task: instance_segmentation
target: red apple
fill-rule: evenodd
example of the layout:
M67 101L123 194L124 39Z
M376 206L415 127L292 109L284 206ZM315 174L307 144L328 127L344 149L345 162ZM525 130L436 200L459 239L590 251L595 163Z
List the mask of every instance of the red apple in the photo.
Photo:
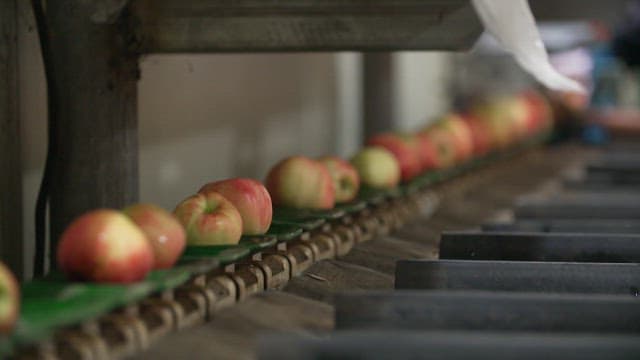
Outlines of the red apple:
M465 114L464 118L470 130L473 144L473 150L475 155L484 155L488 153L492 148L490 131L484 122L480 121L476 116L469 114Z
M348 162L340 158L333 156L326 156L319 159L327 168L329 171L333 180L335 192L335 199L337 203L344 203L353 200L357 195L360 185L360 178L356 169Z
M456 148L456 141L452 132L441 127L431 127L422 131L417 135L420 137L425 137L435 147L436 153L436 163L439 168L445 168L454 165L457 157Z
M0 262L0 334L5 335L10 333L13 329L17 321L20 307L20 291L16 279L10 270L4 264Z
M334 207L335 203L335 191L332 178L327 167L320 162L303 156L294 156L282 160L271 169L268 174L265 183L273 201L274 205L297 208L320 209L329 209Z
M183 227L174 215L159 207L151 204L136 204L127 207L123 211L131 220L139 226L146 236L153 249L154 255L154 269L163 269L172 267L182 253L186 245L186 234Z
M418 134L416 137L418 144L418 151L421 161L422 166L421 169L423 171L440 168L441 166L437 148L435 143L427 136L423 134Z
M529 133L531 134L548 129L552 124L552 111L549 103L543 95L533 90L529 90L521 94L522 97L529 106L528 129Z
M400 166L395 156L389 151L382 147L365 147L356 154L350 161L356 169L360 177L362 184L366 185L373 188L377 188L381 189L392 188L398 185L401 175Z
M153 250L145 235L136 224L120 212L108 209L100 209L86 213L73 221L64 231L58 244L57 253L58 267L73 279L87 280L99 282L129 283L143 279L152 268L154 259Z
M205 194L211 191L217 192L223 196L233 204L239 212L242 218L243 230L243 235L259 235L267 232L271 224L273 211L272 206L272 201L269 193L262 183L254 179L242 178L235 178L214 182L205 185L197 192Z
M391 133L385 133L374 136L367 141L367 145L372 146L378 146L383 147L392 153L396 158L400 167L402 181L408 181L420 173L422 169L422 162L419 155L418 144L415 138Z
M241 215L232 203L220 194L212 191L205 194L197 194L187 198L177 205L174 214L185 228L187 233L187 243L190 245L230 245L237 244L241 239L243 226Z

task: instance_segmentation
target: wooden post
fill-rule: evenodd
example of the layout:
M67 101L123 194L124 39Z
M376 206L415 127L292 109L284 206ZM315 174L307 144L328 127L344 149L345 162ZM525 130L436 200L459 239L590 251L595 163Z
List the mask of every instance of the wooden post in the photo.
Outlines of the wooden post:
M47 11L55 85L55 100L59 120L53 137L57 148L52 171L50 205L51 264L55 265L55 251L58 237L67 225L77 216L88 210L102 207L119 208L138 199L137 82L139 74L137 58L131 51L137 47L128 24L127 0L105 0L95 1L73 0L56 0L47 3Z
M363 58L363 83L364 133L365 139L377 133L393 129L393 96L392 92L393 80L392 64L393 58L392 53L366 53Z
M17 104L17 53L16 49L17 39L17 2L13 0L0 0L0 7L0 259L7 264L20 279L23 273L22 204L22 171L20 157L21 152L19 124Z

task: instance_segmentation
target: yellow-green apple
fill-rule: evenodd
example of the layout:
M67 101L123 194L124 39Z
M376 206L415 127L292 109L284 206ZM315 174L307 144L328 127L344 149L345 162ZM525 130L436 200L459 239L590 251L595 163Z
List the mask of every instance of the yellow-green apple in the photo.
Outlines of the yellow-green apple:
M135 204L125 208L123 211L143 232L146 236L154 252L154 269L163 269L172 267L184 250L186 243L186 234L183 227L174 215L164 209L152 204Z
M213 191L219 193L233 204L241 215L244 235L259 235L267 232L271 224L273 211L272 206L272 201L269 193L263 184L257 180L246 178L234 178L210 183L203 186L198 192L204 194Z
M459 114L451 113L446 115L435 125L443 128L452 134L456 145L456 161L459 162L466 160L473 155L473 141L471 132L468 126Z
M481 121L475 116L471 114L462 115L470 130L473 144L473 150L474 154L478 156L487 154L492 148L490 132L485 123Z
M333 181L335 192L335 199L336 203L344 203L353 200L357 195L360 185L360 178L356 169L348 162L336 156L326 156L319 159L318 160L325 165L331 175Z
M498 148L503 148L511 144L526 132L526 105L522 102L517 101L512 97L503 97L489 100L475 107L473 113L476 116L487 126L491 135L492 143Z
M243 226L241 215L233 204L219 193L210 191L205 194L199 193L189 197L178 204L173 213L185 228L187 233L187 244L199 246L218 245L230 245L237 244L241 239Z
M420 173L422 169L422 162L419 155L418 142L414 137L392 133L383 133L372 137L367 141L367 145L383 147L392 153L396 158L400 167L401 175L401 179L404 181L408 181Z
M0 334L5 335L11 332L15 325L18 318L20 303L19 286L13 274L4 264L0 262Z
M275 165L269 172L265 181L267 189L270 194L274 205L288 207L305 209L329 209L334 207L335 203L335 190L332 178L326 166L320 162L310 158L302 156L293 156L284 159Z
M418 133L417 137L423 137L432 144L436 151L436 166L439 168L445 168L454 165L457 157L455 140L454 136L450 131L440 127L431 127Z
M152 268L154 260L153 250L146 236L137 225L121 212L109 209L99 209L85 213L73 221L64 231L58 244L57 253L57 260L59 268L73 279L101 282L128 283L143 279Z
M398 185L401 175L400 167L396 158L391 152L382 147L372 146L361 149L350 161L356 169L360 177L362 184L374 188L383 189L392 188Z

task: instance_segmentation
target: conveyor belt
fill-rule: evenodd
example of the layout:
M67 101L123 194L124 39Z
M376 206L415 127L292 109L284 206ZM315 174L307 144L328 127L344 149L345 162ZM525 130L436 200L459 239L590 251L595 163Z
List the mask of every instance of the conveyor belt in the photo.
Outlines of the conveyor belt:
M558 179L562 172L593 156L593 152L570 145L564 145L553 148L536 149L512 159L502 161L442 184L423 195L439 201L440 206L433 215L427 208L418 219L371 241L359 243L346 255L313 264L302 276L290 279L283 291L273 291L257 294L236 305L217 314L208 323L167 336L136 358L144 359L205 358L236 359L255 358L257 340L263 336L283 331L304 335L329 333L334 327L335 295L356 290L390 290L394 287L395 261L402 259L435 259L438 253L439 235L442 230L462 230L475 227L494 218L495 214L514 205L517 197L545 186L549 180Z

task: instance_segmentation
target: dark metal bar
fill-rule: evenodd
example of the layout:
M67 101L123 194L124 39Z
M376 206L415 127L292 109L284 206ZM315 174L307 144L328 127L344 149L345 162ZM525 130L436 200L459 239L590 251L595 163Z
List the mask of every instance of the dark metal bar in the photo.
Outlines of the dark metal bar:
M636 194L640 193L640 189L637 185L631 184L623 185L617 184L613 185L605 182L601 182L582 180L565 180L564 185L565 189L573 191L578 191L601 192Z
M573 234L525 233L487 233L465 232L449 232L442 234L440 246L440 258L445 259L543 261L592 262L640 262L640 236L634 235Z
M392 106L393 100L392 92L393 84L393 57L392 53L366 53L363 57L363 83L364 135L365 139L382 132L388 131L394 128L393 118L393 110Z
M494 232L542 232L565 233L588 233L611 234L640 234L640 222L635 220L597 219L529 219L527 220L521 220L511 223L489 223L482 226L483 231Z
M605 172L599 172L595 173L591 172L588 172L583 181L590 183L605 184L610 186L625 185L637 185L640 181L640 174L632 173Z
M377 0L364 2L357 0L338 1L326 0L238 0L234 1L166 0L135 0L134 10L140 25L139 33L143 43L142 50L147 53L281 51L334 51L338 50L375 51L452 49L466 49L472 45L481 32L482 28L469 0Z
M607 201L603 199L597 202L592 202L587 199L581 200L577 199L572 201L566 200L552 200L542 203L536 203L522 204L517 206L514 211L516 218L523 218L544 219L551 218L574 219L640 219L640 203L631 199L622 201L621 199Z
M18 71L17 54L17 2L13 0L0 1L0 175L0 247L0 259L9 266L16 276L22 277L23 273L22 205L22 173L20 135L20 130L18 114L18 92L17 75Z
M139 74L137 57L127 52L135 41L130 35L127 11L122 8L127 2L67 0L47 2L47 11L56 91L48 96L55 96L59 121L57 132L53 135L57 142L57 152L54 156L50 199L51 235L52 245L50 253L54 265L57 238L72 219L90 209L101 207L119 208L138 199L137 82Z
M625 11L625 7L627 4L627 0L599 0L590 2L588 7L584 6L584 3L579 0L564 0L560 2L552 0L533 0L529 2L533 13L537 20L566 20L573 19L577 20L596 19L602 21L607 21L611 23L615 23L621 19Z
M415 359L448 360L487 359L500 360L514 359L525 360L599 360L604 359L635 360L640 350L640 339L636 336L626 335L554 334L523 333L469 332L448 331L444 332L432 331L337 331L327 338L314 338L285 335L273 335L263 338L259 343L258 357L262 360L290 360L335 359Z
M522 293L463 291L403 291L389 292L371 292L340 295L336 297L336 329L345 329L463 330L518 331L626 333L640 333L640 302L636 298L629 296Z
M565 293L595 293L637 296L640 288L640 264L575 263L545 262L438 260L404 260L396 263L395 289L485 290L500 291Z

